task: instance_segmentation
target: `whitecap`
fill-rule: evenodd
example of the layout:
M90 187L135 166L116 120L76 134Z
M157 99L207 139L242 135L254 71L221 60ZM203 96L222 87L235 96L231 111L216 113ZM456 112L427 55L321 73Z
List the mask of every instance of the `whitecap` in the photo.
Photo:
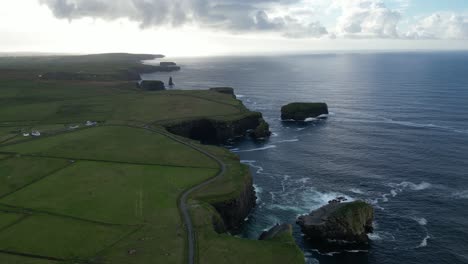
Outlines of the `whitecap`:
M261 148L257 148L244 150L237 150L232 152L240 153L243 152L248 152L261 151L275 148L278 146L274 145L269 145Z
M310 117L308 118L307 118L303 121L306 122L311 122L319 120L317 119L319 118L314 118Z
M299 179L295 182L305 184L311 179L309 178L302 178L300 179Z
M413 217L412 219L416 221L417 223L418 221L418 224L422 226L426 226L427 224L427 219L423 218L421 218Z
M411 182L402 182L400 185L406 188L410 188L411 190L418 191L424 190L432 187L432 185L431 184L426 182L422 182L419 184L415 184Z
M261 173L263 172L264 168L260 166L254 164L257 162L254 160L241 160L241 163L248 165L253 168L257 169L256 173L260 174Z
M468 190L463 190L465 191L459 191L454 193L453 196L458 199L468 199Z
M300 140L298 139L292 139L288 140L282 140L275 143L288 143L297 142Z
M290 205L278 204L271 204L267 206L268 209L273 210L278 210L294 212L297 214L301 215L307 212L303 210L305 209L299 206Z
M382 197L382 201L384 202L388 202L389 201L388 196L391 194L383 194Z
M350 191L357 194L363 194L365 193L361 190L357 188L352 188L348 191Z
M382 237L376 232L372 233L371 233L367 235L370 240L375 241L382 240Z
M260 194L263 192L263 188L262 188L255 184L253 184L254 190L257 198L256 201L257 205L261 200Z
M244 95L238 94L234 95L238 98L243 98L246 96Z
M351 253L367 253L370 251L366 250L346 250L346 252Z
M354 201L355 199L347 195L341 193L333 192L321 192L316 190L312 188L311 188L301 194L301 198L303 203L304 204L307 211L314 210L319 208L322 206L326 205L330 201L337 198L338 197L343 197L347 199L349 201Z
M303 128L297 128L296 131L301 131L307 129L305 127Z
M422 241L416 248L422 248L427 246L428 242L428 241L431 237L428 235L426 235L426 236Z

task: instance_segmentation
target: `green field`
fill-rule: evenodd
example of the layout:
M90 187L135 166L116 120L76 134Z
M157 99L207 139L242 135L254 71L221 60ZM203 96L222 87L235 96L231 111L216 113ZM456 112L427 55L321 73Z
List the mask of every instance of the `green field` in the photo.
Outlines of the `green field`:
M196 232L196 263L304 263L303 255L290 236L268 241L247 240L215 232L213 223L220 220L220 216L210 204L235 198L245 186L245 181L250 178L249 169L240 163L237 156L220 147L202 145L191 140L168 134L161 125L198 118L209 118L219 120L236 120L250 113L241 102L229 95L211 91L175 91L145 92L137 89L135 83L122 80L128 72L149 70L138 61L152 57L147 55L110 54L89 56L25 58L0 58L0 263L17 264L95 263L118 264L187 263L187 234L178 206L179 199L185 191L210 179L218 174L220 167L214 159L197 149L203 149L221 159L228 170L214 182L189 196L190 211ZM87 76L99 76L91 80L44 80L37 77L44 72L85 72ZM41 131L41 137L24 137L22 132ZM87 120L98 122L97 126L85 127Z

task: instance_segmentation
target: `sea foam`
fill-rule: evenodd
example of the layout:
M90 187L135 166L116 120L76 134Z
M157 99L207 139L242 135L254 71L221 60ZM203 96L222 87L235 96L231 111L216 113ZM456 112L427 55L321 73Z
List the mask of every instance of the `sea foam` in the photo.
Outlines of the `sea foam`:
M244 150L237 150L232 152L240 153L243 152L248 152L261 151L275 148L278 146L274 145L268 145L266 146L261 148L257 148Z

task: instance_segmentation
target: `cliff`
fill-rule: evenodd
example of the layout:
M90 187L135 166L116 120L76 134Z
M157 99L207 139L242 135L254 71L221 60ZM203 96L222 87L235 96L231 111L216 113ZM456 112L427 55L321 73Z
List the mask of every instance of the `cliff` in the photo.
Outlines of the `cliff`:
M235 98L236 98L235 93L233 88L229 87L216 87L214 88L210 88L210 91L214 91L217 92L231 95Z
M138 88L148 91L161 91L165 90L165 86L164 82L160 81L154 81L144 80L137 83Z
M224 230L217 228L219 233L222 233L226 231L229 231L233 233L236 233L243 223L245 218L250 214L251 210L255 207L256 203L256 198L255 191L253 187L253 180L249 171L245 176L244 182L242 186L240 193L235 197L221 202L212 203L212 205L220 215L223 221L224 226Z
M230 139L246 136L252 131L258 129L259 135L264 136L269 135L269 130L266 126L261 113L257 112L251 112L238 119L232 120L219 120L206 118L183 121L179 123L165 125L166 129L171 133L196 140L206 143L216 144L225 142Z
M281 112L281 116L282 120L286 120L303 121L309 118L316 118L322 115L328 115L328 107L326 103L292 103L282 107Z
M368 244L369 240L367 234L373 231L372 223L374 216L374 210L372 206L362 201L356 201L347 203L333 202L319 209L312 212L308 215L298 217L297 223L301 228L303 233L312 240L326 244L334 245L359 244Z

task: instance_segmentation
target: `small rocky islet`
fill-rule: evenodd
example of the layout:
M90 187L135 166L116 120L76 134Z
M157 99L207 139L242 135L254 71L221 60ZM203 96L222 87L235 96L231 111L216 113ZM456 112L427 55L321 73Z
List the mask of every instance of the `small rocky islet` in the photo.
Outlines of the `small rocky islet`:
M310 214L301 216L298 218L296 223L300 226L303 233L311 240L326 246L350 246L354 245L359 246L368 245L369 241L368 234L373 232L374 209L371 205L363 201L343 202L339 200L332 200L329 204L311 212Z
M284 121L305 121L309 118L318 118L325 117L329 114L328 107L327 103L306 103L297 102L291 103L286 105L281 108L281 119Z

